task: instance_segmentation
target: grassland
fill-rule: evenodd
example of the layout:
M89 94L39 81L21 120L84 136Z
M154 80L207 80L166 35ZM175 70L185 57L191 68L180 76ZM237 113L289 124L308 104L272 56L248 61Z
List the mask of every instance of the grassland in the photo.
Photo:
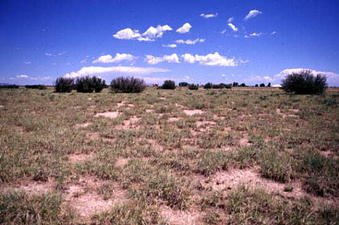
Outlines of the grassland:
M112 94L107 88L101 93L86 94L73 92L64 94L54 93L52 89L34 90L21 88L14 90L0 89L0 224L227 224L338 224L339 170L338 162L339 146L339 123L338 92L334 90L319 96L286 94L277 89L257 89L205 90L191 91L187 89L163 90L148 88L141 94Z

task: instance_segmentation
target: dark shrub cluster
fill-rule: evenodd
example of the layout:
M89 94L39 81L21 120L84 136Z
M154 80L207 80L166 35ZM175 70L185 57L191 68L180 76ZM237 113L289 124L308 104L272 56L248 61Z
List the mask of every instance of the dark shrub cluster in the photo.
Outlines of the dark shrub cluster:
M5 89L16 89L20 87L16 85L15 85L0 85L0 88Z
M265 87L265 85L266 84L262 83L261 82L260 87Z
M198 84L189 84L188 87L189 90L198 90L199 86Z
M234 87L238 87L239 86L238 82L233 82L232 86Z
M179 87L185 87L189 85L187 82L180 82L179 85Z
M225 88L230 89L232 88L232 84L227 84L223 83L217 84L213 84L209 82L210 83L207 83L204 85L204 89L213 89L211 88L216 89L221 89Z
M206 83L204 86L204 89L211 89L213 86L213 84L209 82L210 83Z
M61 78L57 78L55 84L55 91L58 92L71 92L74 86L74 79L70 78L69 78L59 77Z
M47 88L46 86L42 85L25 85L25 88L30 89L36 89L43 90Z
M93 76L95 77L91 77L85 76L87 77L82 77L77 79L76 82L75 87L78 92L89 93L93 92L93 91L97 92L101 92L106 85L104 80L100 78Z
M176 87L175 82L171 80L168 80L164 81L163 85L160 87L163 89L170 89L174 90Z
M138 93L143 91L146 87L144 80L132 77L119 77L112 80L110 86L113 92L120 93Z
M287 92L293 92L296 94L320 94L324 92L327 87L326 77L319 74L315 76L313 76L311 71L309 70L305 70L298 73L294 73L287 75L287 77L283 80L282 81L282 89L286 91Z

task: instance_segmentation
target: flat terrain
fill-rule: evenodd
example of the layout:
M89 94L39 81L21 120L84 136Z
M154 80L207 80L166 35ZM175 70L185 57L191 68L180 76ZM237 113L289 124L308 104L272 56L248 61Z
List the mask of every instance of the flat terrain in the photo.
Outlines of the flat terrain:
M86 94L73 92L64 94L54 93L52 89L42 90L30 90L22 88L15 90L0 89L0 224L222 224L339 224L339 163L339 113L338 102L339 92L331 90L322 96L300 95L289 95L278 89L253 88L191 91L186 89L160 90L148 88L141 94L112 94L107 88L101 93Z

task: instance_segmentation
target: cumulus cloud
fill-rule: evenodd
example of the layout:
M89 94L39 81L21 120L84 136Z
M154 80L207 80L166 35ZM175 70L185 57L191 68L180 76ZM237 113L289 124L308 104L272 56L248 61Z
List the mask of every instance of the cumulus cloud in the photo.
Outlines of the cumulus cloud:
M189 23L185 23L184 25L176 30L176 32L181 33L185 33L189 32L192 27Z
M162 62L175 63L180 63L178 55L174 53L175 54L169 55L165 55L161 57L157 57L150 55L146 55L145 62L147 62L149 64L154 64L152 65L157 64Z
M228 18L227 22L229 23L233 22L234 18L233 17L229 17L231 18Z
M162 47L175 48L178 46L175 44L166 44L168 45L163 44Z
M93 63L118 63L122 61L132 61L137 58L136 57L130 54L122 53L116 53L115 57L111 57L113 56L109 55L110 54L101 56L99 58L93 61Z
M138 30L133 30L130 28L126 28L119 31L115 34L112 36L115 38L125 40L129 40L148 41L154 41L156 37L157 38L161 38L166 31L171 31L172 29L170 26L166 25L159 25L156 27L150 26L145 32L141 34Z
M212 14L207 14L201 13L200 16L206 18L206 19L210 18L217 17L218 13L213 14L211 13Z
M228 23L228 25L233 31L237 32L238 30L238 29L234 24L230 23Z
M114 73L132 75L145 75L155 73L159 73L168 72L169 70L167 69L151 67L141 67L123 66L103 67L93 66L89 66L91 67L83 67L79 70L75 72L66 73L63 77L70 78L75 78L83 76L98 74Z
M200 63L201 65L216 66L237 66L237 64L233 58L226 58L226 57L221 55L217 52L216 52L212 54L202 55L194 55L187 53L182 55L183 60L188 63Z
M205 41L205 39L202 39L198 38L194 40L187 39L189 40L176 40L176 43L179 44L195 45L197 43L201 43Z
M255 10L250 10L248 14L246 15L244 19L247 20L251 18L253 18L261 14L262 14L262 12L258 10L254 9Z

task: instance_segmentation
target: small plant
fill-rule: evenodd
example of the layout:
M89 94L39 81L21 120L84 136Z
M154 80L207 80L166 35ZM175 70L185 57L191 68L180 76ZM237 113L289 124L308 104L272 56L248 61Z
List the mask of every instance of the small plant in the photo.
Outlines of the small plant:
M116 93L139 93L143 91L146 87L144 80L132 77L119 77L112 80L110 86L112 91Z
M176 87L175 82L171 80L168 80L164 81L163 85L160 87L163 89L170 89L174 90Z
M200 85L190 84L188 86L189 91L190 90L198 90L199 86Z
M283 80L282 81L282 89L286 91L287 92L292 92L296 94L322 94L325 90L327 87L326 77L319 74L315 76L314 76L310 70L305 70L298 73L294 73L287 75L287 77Z
M285 192L292 192L293 190L293 186L285 186L284 189Z
M180 82L179 85L179 87L185 87L190 85L186 82Z
M211 89L213 86L213 84L209 82L210 83L206 83L204 86L204 89Z
M25 88L30 89L37 89L42 90L46 89L46 86L42 85L25 85Z
M90 77L86 76L86 77L77 78L75 86L77 91L80 92L86 93L90 93L94 91L97 92L101 92L104 87L106 86L105 81L100 78L93 76L95 77Z
M57 78L55 84L55 91L58 92L71 92L73 88L74 84L74 80L70 78L66 78L60 77L61 78Z

